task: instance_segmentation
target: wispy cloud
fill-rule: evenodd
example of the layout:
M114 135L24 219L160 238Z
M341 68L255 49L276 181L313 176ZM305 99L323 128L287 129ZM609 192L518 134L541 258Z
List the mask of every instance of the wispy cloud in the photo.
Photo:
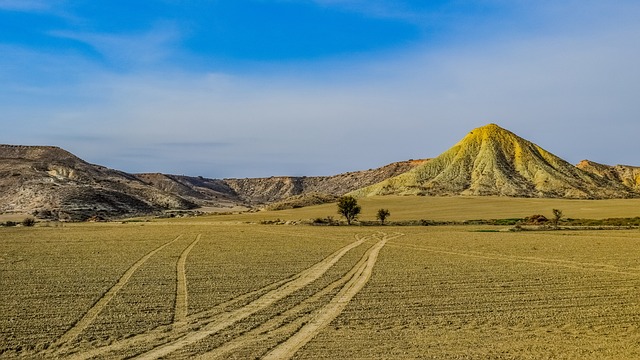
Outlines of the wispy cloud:
M594 10L608 15L590 27L585 25L593 12L578 6L589 15L566 18L569 5L544 8L543 23L553 24L555 31L527 32L434 48L427 45L382 56L364 56L321 62L275 65L262 71L224 73L192 71L180 65L133 66L135 71L117 72L77 56L44 54L8 47L0 49L11 57L0 60L2 78L1 117L13 122L2 131L3 142L32 142L34 138L67 148L90 161L129 171L158 171L220 177L264 176L290 174L320 175L378 166L392 161L438 155L473 128L493 121L576 163L585 157L603 163L628 163L638 165L636 136L640 132L636 94L640 93L640 49L635 45L640 26L634 19L640 14L638 6L611 9L589 2ZM171 56L180 33L169 26L134 34L121 35L62 31L55 35L87 43L113 62L158 63ZM16 70L37 72L40 79L51 77L51 81L32 81L28 90L12 77ZM365 6L364 2L325 2L326 6Z
M89 45L107 59L116 63L130 65L146 65L156 63L165 59L173 54L175 50L174 44L180 39L180 32L176 27L170 24L163 24L143 33L132 34L94 33L71 31L51 31L50 35L57 37L75 40Z
M14 11L29 12L38 12L48 10L52 8L55 5L56 1L52 0L51 1L47 0L0 0L0 10Z

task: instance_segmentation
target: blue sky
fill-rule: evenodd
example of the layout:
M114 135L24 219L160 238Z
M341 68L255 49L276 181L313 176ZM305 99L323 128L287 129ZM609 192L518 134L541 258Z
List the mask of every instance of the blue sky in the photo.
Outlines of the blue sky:
M393 161L438 156L475 127L494 122L575 163L585 158L604 163L640 165L640 103L637 99L640 89L640 3L633 1L556 0L404 1L374 0L196 0L190 1L0 0L0 143L58 145L91 162L131 172L159 172L220 177L288 175L325 175L380 166Z

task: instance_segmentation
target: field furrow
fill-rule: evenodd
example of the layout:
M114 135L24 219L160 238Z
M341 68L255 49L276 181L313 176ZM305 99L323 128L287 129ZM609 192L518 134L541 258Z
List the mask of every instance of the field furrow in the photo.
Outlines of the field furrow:
M132 223L73 224L63 227L1 228L0 257L0 359L199 359L312 358L317 359L450 358L483 359L489 358L518 359L560 358L603 359L640 358L640 261L637 230L505 232L496 227L474 226L369 227L357 226L285 226L217 221L208 222L196 218Z
M357 235L355 241L334 252L313 266L295 275L285 279L217 305L208 310L195 313L185 317L184 321L168 326L161 326L146 333L136 335L130 338L117 341L109 345L70 355L69 359L80 360L108 354L132 348L151 345L153 350L141 356L141 358L155 358L163 354L167 354L215 333L224 328L250 315L293 292L320 277L343 256L349 251L365 242L368 238Z
M316 311L310 322L305 325L290 338L267 354L263 359L275 360L278 359L290 359L298 350L312 339L325 327L340 314L354 296L365 286L371 275L379 253L389 239L386 235L382 240L375 244L367 254L364 262L358 266L355 272L351 278L332 300L329 304Z
M338 250L322 261L301 273L293 280L267 293L256 300L243 307L230 312L222 314L213 322L205 326L201 329L189 333L176 341L158 347L135 358L143 360L156 359L169 354L188 345L201 340L247 317L302 288L320 277L343 256L349 251L363 243L365 239L360 239Z
M435 253L483 259L525 263L540 265L561 267L587 271L612 273L625 275L640 276L640 269L632 268L622 268L611 265L605 264L584 263L573 261L560 260L535 257L521 257L499 254L476 252L468 252L445 250L440 248L419 246L407 244L391 244L388 246L399 247L403 247L423 251Z
M176 340L189 332L202 327L216 320L218 315L236 308L244 306L249 303L252 299L256 299L264 294L277 288L288 282L292 281L297 276L294 276L269 285L265 287L237 297L215 306L208 310L187 316L186 322L160 326L148 332L136 335L132 337L114 342L106 346L100 347L67 356L64 359L71 360L84 360L99 357L114 357L116 353L126 350L136 349L145 346L151 345L151 348Z
M343 289L356 277L361 274L366 262L371 258L371 254L379 250L380 243L386 239L380 241L365 252L359 261L347 272L341 277L307 298L297 305L282 313L270 319L259 326L237 337L206 353L199 355L197 359L219 359L224 358L235 351L269 339L274 339L284 337L285 340L290 337L300 328L305 324L310 322L316 314L330 310L327 308L330 304L323 304L322 299L330 295L337 289Z
M177 264L177 285L175 307L174 318L174 322L182 322L186 321L188 313L188 291L187 286L186 261L188 256L191 251L200 240L202 235L198 234L196 238L181 254Z
M89 326L113 298L126 284L133 275L145 262L159 251L180 239L183 235L180 235L172 240L167 242L148 253L131 266L116 283L116 284L107 291L87 312L78 322L53 344L53 348L59 347L69 343L81 334L81 332Z

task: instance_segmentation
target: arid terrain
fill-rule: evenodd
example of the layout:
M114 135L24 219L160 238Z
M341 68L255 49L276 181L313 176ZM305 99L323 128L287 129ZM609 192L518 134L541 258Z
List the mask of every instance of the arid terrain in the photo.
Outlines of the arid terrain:
M97 217L106 218L152 214L159 214L167 210L187 210L206 206L220 212L240 207L245 209L265 204L284 201L280 206L287 207L289 197L294 197L294 203L309 205L315 203L306 197L320 194L320 202L333 201L335 197L405 172L423 162L418 160L393 163L380 168L323 177L282 177L239 179L210 179L198 177L158 174L131 174L88 163L61 148L46 146L22 146L0 145L0 213L35 214L38 218L56 220L84 220Z
M500 228L483 226L389 227L351 227L251 225L217 215L190 220L160 220L140 223L66 224L61 227L3 228L0 246L1 291L0 318L0 359L102 359L125 358L143 359L312 358L472 358L562 358L613 359L640 357L638 318L640 275L640 261L637 256L638 230L494 232Z
M154 214L158 215L166 211L203 208L220 212L251 208L286 209L332 202L339 196L349 193L358 197L382 195L463 196L497 196L539 198L605 199L640 197L640 168L626 165L609 166L584 160L576 167L532 143L494 124L490 124L472 131L453 147L433 159L400 161L378 168L329 176L249 178L241 179L210 179L199 176L170 175L157 173L131 174L88 163L61 148L46 146L22 146L0 145L0 213L34 214L39 218L57 220L84 220L92 218L113 218Z
M254 179L218 179L160 174L129 174L88 163L59 148L0 145L0 199L2 203L0 242L0 359L353 359L488 359L639 359L640 261L637 250L640 233L640 202L637 167L609 166L586 161L574 166L514 134L491 124L473 131L451 149L434 159L401 162L374 169L325 177L278 177ZM350 227L337 214L336 198L347 193L355 195L363 211ZM379 208L391 213L384 226L375 218ZM37 222L17 225L21 216L35 214ZM202 207L253 210L201 212ZM552 225L554 210L561 214ZM184 213L198 216L169 216Z

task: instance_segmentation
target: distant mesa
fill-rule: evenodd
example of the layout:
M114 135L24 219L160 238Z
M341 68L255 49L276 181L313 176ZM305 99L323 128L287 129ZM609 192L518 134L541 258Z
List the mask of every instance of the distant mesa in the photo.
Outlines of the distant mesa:
M0 145L0 213L13 212L32 213L41 218L69 220L81 220L151 214L160 214L167 210L187 210L201 207L228 209L240 206L249 208L269 206L273 209L305 206L330 201L347 193L358 196L391 195L454 196L495 196L594 199L640 197L640 167L622 165L610 166L584 160L576 167L532 143L493 123L473 130L451 148L434 159L400 161L375 169L350 172L331 176L250 178L244 179L212 179L155 173L131 174L88 163L63 149L51 146Z

